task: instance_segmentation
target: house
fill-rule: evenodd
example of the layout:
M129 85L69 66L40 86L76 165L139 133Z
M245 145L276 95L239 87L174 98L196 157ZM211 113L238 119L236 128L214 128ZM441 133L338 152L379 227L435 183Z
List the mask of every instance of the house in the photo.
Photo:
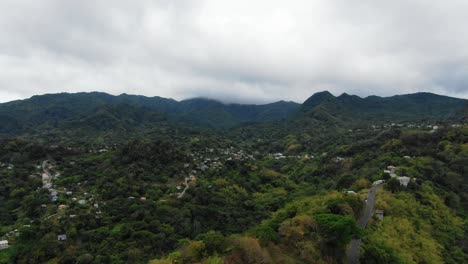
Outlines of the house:
M77 202L81 205L82 205L86 204L86 200L82 199Z
M399 180L401 186L407 187L407 186L410 181L412 179L406 176L403 176L401 177L396 178Z
M65 209L67 206L62 204L58 206L58 209L61 210Z
M373 181L372 185L377 185L381 184L385 182L385 180L378 180L374 182Z
M383 210L376 210L375 213L376 217L381 220L383 220L384 214Z
M0 250L1 250L5 249L9 247L8 242L7 240L1 240L0 243Z
M67 236L64 234L60 234L62 235L58 235L57 240L59 241L63 241L67 240Z
M58 196L52 196L51 200L52 202L56 202L58 200Z
M352 195L356 194L356 192L352 190L350 190L345 193L350 194L354 194Z
M392 174L396 173L395 172L396 167L392 165L388 166L387 168L390 172Z

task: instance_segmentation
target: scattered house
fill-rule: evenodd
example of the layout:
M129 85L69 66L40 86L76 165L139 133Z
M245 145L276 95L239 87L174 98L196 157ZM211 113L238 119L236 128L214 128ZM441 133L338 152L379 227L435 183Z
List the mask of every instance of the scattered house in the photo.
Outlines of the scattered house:
M58 209L61 210L66 209L67 206L62 204L58 206Z
M355 191L351 190L350 190L345 193L354 195L357 193Z
M100 208L99 207L98 203L96 203L92 205L96 208Z
M384 172L383 170L384 174L391 174L391 171L389 170L384 170Z
M179 190L183 187L180 186L177 186L176 189Z
M147 198L145 197L141 197L140 200L142 201L146 201Z
M67 191L66 194L68 195L72 195L74 193L71 191Z
M8 170L12 170L14 167L14 165L10 164L9 164L7 168Z
M395 172L396 167L392 165L388 166L387 168L390 172L390 174L394 174Z
M86 204L86 200L82 199L77 202L81 205L82 205Z
M57 240L60 241L66 241L67 240L67 236L64 234L60 234L62 235L58 235Z
M384 214L383 210L376 210L375 213L376 217L380 220L383 220Z
M100 148L99 153L108 152L108 150L106 149L101 149Z
M411 157L409 156L404 156L405 159L411 159Z
M52 202L56 202L58 200L58 196L52 196L51 200Z
M8 240L1 240L0 243L0 250L7 249L9 247L8 242Z
M129 199L135 199L135 197L131 196L129 197L127 198Z
M78 215L69 215L70 218L74 218Z
M397 177L397 178L399 181L401 186L407 187L407 186L410 181L412 179L406 176L401 176L403 177Z
M378 180L374 182L373 181L372 185L377 185L381 184L385 182L385 180Z
M58 192L55 190L51 190L50 194L52 195L50 196L58 196Z

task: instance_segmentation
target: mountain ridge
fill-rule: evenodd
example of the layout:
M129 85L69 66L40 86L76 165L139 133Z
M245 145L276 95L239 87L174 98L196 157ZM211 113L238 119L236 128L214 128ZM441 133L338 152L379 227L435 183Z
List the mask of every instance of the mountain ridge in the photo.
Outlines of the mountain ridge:
M209 98L193 98L181 101L157 96L149 97L138 95L121 94L116 96L101 92L81 93L65 93L38 95L25 100L18 100L0 104L0 122L5 125L0 127L0 134L18 134L40 130L52 130L79 124L86 126L83 120L94 120L96 130L102 127L108 130L114 126L128 129L148 126L141 124L160 125L183 125L214 129L227 129L244 124L254 124L295 120L299 122L312 119L316 122L328 122L341 125L371 120L375 122L423 120L466 120L466 109L468 100L428 93L417 93L384 97L375 96L361 97L344 93L336 97L328 91L322 91L314 94L305 100L303 104L293 102L281 101L265 104L247 104L225 103ZM107 126L99 126L96 122L101 119L106 121Z

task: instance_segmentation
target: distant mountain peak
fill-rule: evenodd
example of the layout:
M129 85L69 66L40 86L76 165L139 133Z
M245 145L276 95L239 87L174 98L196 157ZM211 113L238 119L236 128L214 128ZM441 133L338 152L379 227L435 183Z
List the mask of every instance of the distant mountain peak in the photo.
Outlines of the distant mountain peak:
M334 95L327 91L321 91L323 92L318 92L314 94L310 97L304 102L302 107L304 112L312 109L326 101L332 101L336 99L336 97Z

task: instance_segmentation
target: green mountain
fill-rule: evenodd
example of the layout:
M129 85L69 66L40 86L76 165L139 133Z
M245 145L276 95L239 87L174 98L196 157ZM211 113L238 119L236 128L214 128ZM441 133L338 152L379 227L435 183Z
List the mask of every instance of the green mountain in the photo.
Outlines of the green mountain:
M468 151L467 100L422 93L389 97L361 97L344 94L336 97L327 91L313 95L302 104L282 101L264 105L225 104L215 100L196 98L178 102L171 99L122 94L118 96L101 93L51 94L0 104L0 240L9 242L9 247L0 251L0 263L147 263L158 264L181 263L263 263L268 264L303 263L378 263L468 263L466 227L468 207Z
M7 134L22 133L52 128L72 128L81 124L85 126L92 126L96 129L103 128L138 126L147 121L155 123L166 120L173 124L183 124L211 128L227 128L250 122L270 122L285 119L298 109L299 104L291 102L280 102L263 105L250 105L226 104L213 100L198 98L178 102L174 100L158 97L147 97L123 94L118 96L113 96L108 94L93 92L94 93L58 94L48 94L40 96L34 96L29 99L16 101L0 104L0 119L5 125L0 128L0 133ZM100 123L102 117L102 123L93 125L93 121ZM86 124L87 119L92 124ZM159 116L155 120L154 116Z
M326 91L317 93L312 96L304 102L300 109L301 114L306 117L322 120L337 121L363 121L361 120L376 122L395 122L421 120L437 120L456 117L462 118L461 110L468 105L467 100L438 95L430 93L419 93L386 97L371 96L364 98L344 93L337 97Z

